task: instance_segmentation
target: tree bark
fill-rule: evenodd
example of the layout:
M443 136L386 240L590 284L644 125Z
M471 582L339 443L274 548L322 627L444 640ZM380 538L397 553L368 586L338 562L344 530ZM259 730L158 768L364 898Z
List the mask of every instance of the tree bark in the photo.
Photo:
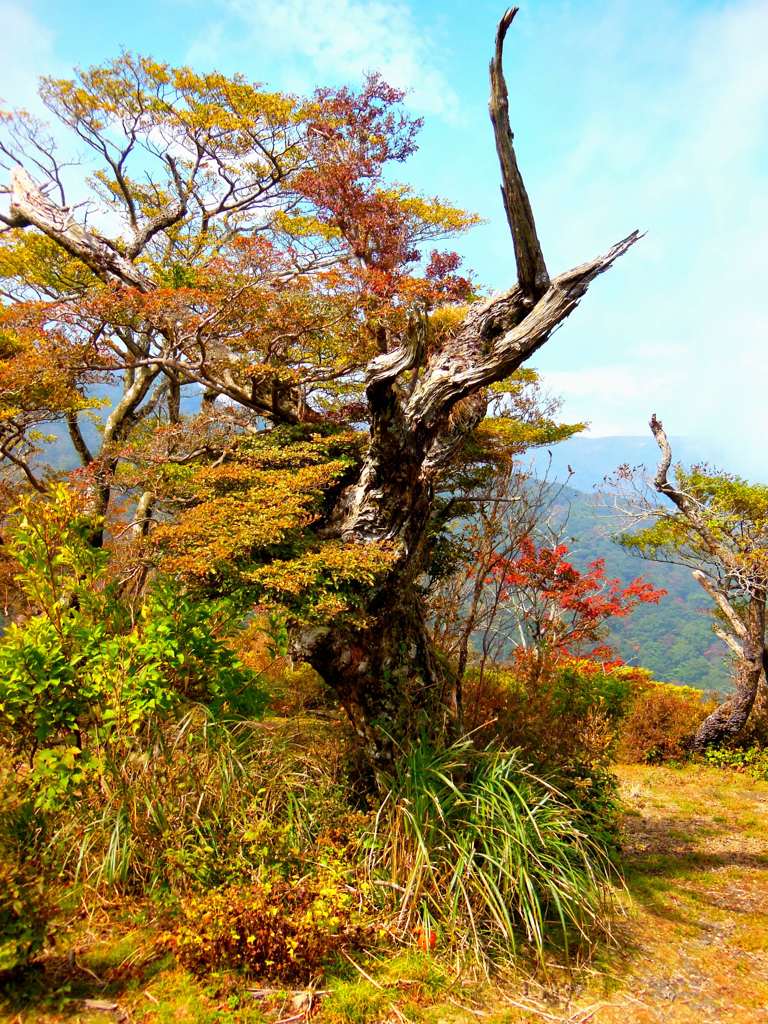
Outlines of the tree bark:
M700 726L693 741L693 749L698 752L736 738L744 730L755 702L761 680L768 669L768 653L765 648L766 604L765 595L751 598L747 614L747 627L742 640L741 663L738 670L735 693L718 707Z
M393 576L379 593L375 602L369 609L368 623L364 629L355 630L331 627L321 631L314 637L307 657L311 664L333 689L347 715L356 736L369 788L383 788L398 756L421 740L441 745L456 737L460 731L460 714L454 676L434 652L423 615L423 599L414 586L409 587Z
M504 201L514 245L519 282L505 293L472 306L457 334L427 358L428 318L414 313L401 346L377 356L368 366L366 384L371 441L357 482L343 495L334 516L336 534L349 543L387 542L397 551L395 565L368 605L369 624L358 630L339 626L317 631L304 646L304 656L336 692L352 723L375 777L387 772L397 751L425 736L441 744L456 735L462 720L460 679L443 665L431 647L423 618L423 598L417 584L424 567L437 478L464 438L486 414L488 386L508 376L538 350L578 304L593 280L606 270L641 237L636 230L599 257L550 279L541 253L531 208L515 158L502 65L503 39L516 11L510 10L501 20L491 70L491 112L500 160Z

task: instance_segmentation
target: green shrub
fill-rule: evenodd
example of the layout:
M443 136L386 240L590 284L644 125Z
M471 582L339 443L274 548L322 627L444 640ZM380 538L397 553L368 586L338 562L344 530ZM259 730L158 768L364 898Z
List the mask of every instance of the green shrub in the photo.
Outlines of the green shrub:
M758 779L768 779L768 750L756 746L727 748L723 747L708 748L704 754L705 761L714 767L733 770Z
M521 939L542 960L547 944L555 942L567 951L572 942L590 942L605 930L610 918L610 886L618 880L602 842L585 830L576 808L554 787L531 772L519 752L478 753L465 741L439 753L422 744L402 761L392 779L390 792L378 814L369 863L372 877L398 894L399 925L412 933L436 930L441 940L472 948L481 960L487 955L505 960L513 955Z
M487 670L482 678L472 673L467 680L465 700L467 726L481 746L496 743L507 748L521 748L538 767L543 768L605 766L613 759L621 721L630 706L635 670L619 667L605 667L597 663L575 659L548 661L522 654L511 667Z
M24 965L34 953L43 946L53 911L40 856L40 824L38 815L7 760L3 758L0 762L0 975Z
M7 532L7 547L20 569L16 577L33 613L21 624L11 623L0 640L0 736L15 754L32 762L30 778L39 807L58 808L66 799L81 800L88 785L101 786L115 759L140 758L155 744L165 722L179 721L190 706L203 703L215 716L259 716L267 700L256 675L244 667L223 640L234 627L233 609L224 602L196 601L168 580L159 579L138 610L126 604L109 575L109 553L89 545L89 534L93 524L76 493L59 486L48 501L24 501Z

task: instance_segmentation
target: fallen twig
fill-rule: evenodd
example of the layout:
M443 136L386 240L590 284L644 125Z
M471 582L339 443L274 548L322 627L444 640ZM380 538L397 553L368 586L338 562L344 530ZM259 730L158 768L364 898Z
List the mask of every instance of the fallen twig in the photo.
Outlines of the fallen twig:
M378 989L382 990L385 988L378 982L350 957L342 950L342 955L361 975Z

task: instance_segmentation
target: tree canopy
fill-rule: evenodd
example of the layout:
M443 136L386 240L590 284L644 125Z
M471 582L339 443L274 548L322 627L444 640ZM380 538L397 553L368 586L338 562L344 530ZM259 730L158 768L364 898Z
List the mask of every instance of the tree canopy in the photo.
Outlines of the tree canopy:
M57 473L43 465L43 437L52 424L64 424L81 466L73 478L88 496L95 543L119 548L122 585L140 592L149 574L160 569L209 594L234 593L287 621L298 653L332 683L373 763L391 757L391 736L428 727L448 734L460 717L458 689L444 678L426 632L423 586L448 523L482 495L498 468L525 447L564 438L581 426L559 424L532 371L520 367L574 309L590 284L638 239L636 231L598 258L550 278L514 150L501 57L514 10L500 21L491 73L491 113L519 281L501 295L484 297L454 251L434 246L476 224L477 218L438 197L422 196L396 178L399 167L414 153L420 123L402 107L403 94L372 74L359 90L321 88L307 98L271 92L241 77L199 73L130 54L67 79L45 78L40 89L45 106L90 158L78 179L43 124L22 113L3 115L2 161L9 174L0 259L4 303L0 317L0 453L7 468L5 486L49 494ZM107 401L111 403L96 431L85 429Z

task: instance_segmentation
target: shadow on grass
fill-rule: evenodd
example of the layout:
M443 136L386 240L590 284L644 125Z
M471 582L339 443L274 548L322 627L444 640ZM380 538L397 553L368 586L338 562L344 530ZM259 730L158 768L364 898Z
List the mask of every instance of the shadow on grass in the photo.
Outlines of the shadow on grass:
M613 946L600 961L606 976L618 985L622 977L647 955L648 935L656 919L659 929L674 943L694 940L709 946L722 940L725 931L735 923L727 918L744 919L768 903L768 851L739 848L739 825L732 820L677 813L666 816L646 816L641 813L625 817L624 876L627 890L636 906L648 916L640 930L630 917L616 922ZM744 871L755 874L748 885L745 893Z
M114 965L105 965L100 972L82 964L72 955L59 955L49 952L30 965L14 972L0 983L0 1008L9 1014L54 1013L63 1019L82 1015L87 1008L85 1001L118 1004L118 1010L111 1016L102 1012L100 1016L106 1021L121 1018L120 1007L122 1000L146 988L155 976L173 964L172 956L165 953L151 953L138 962Z
M653 915L693 930L711 931L712 923L702 920L703 905L738 914L744 912L735 896L729 900L729 880L721 874L729 869L751 870L765 872L768 867L768 853L741 848L723 841L737 834L737 827L731 822L714 822L709 818L671 816L637 820L631 823L626 845L625 878L628 890L636 901ZM708 883L715 886L721 894L717 899L710 898L700 888ZM768 875L766 873L765 893L768 897Z

